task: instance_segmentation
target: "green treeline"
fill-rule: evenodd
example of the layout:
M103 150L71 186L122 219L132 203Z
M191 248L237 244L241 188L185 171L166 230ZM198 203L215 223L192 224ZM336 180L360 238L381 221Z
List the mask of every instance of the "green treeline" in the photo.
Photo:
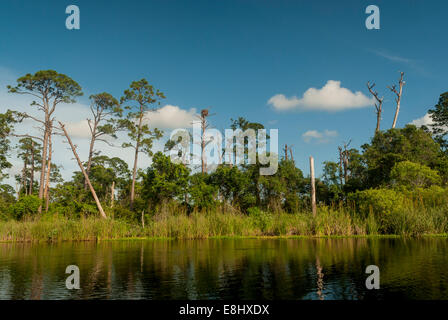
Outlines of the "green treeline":
M212 171L199 172L181 163L173 163L167 153L174 145L175 141L167 141L164 152L153 153L153 143L164 135L161 130L151 128L144 115L154 110L166 96L143 79L132 83L119 100L107 93L90 96L92 115L89 124L91 136L88 159L81 159L86 173L108 218L102 220L86 179L81 171L74 172L71 181L62 181L59 166L50 159L55 146L51 137L61 133L53 114L59 103L72 103L82 94L81 87L67 76L48 69L19 78L16 85L8 86L10 93L30 95L36 101L20 110L0 114L0 181L6 178L5 170L11 167L10 152L15 149L24 166L16 177L18 191L6 184L0 185L0 240L41 240L145 237L202 238L217 236L301 236L392 234L403 235L448 234L448 144L445 138L448 126L448 92L441 95L438 104L429 111L433 120L433 125L418 128L413 125L376 132L373 138L359 149L339 147L339 162L323 161L323 176L316 180L318 214L313 218L310 206L310 179L287 154L279 158L277 173L273 175L259 175L261 165L238 165L222 164ZM121 144L136 156L131 168L124 160L98 152L101 144L113 142L120 132L126 132L128 140ZM15 126L26 118L41 126L41 137L15 131ZM240 117L228 123L231 129L263 129L264 125ZM151 157L152 165L145 169L138 169L138 161L143 157ZM31 107L40 112L41 118L28 113ZM19 137L17 146L11 144L12 137Z

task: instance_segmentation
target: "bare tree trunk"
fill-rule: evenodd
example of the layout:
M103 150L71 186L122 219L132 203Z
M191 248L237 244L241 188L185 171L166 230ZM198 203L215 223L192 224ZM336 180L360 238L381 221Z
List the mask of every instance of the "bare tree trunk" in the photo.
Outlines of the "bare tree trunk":
M92 134L90 143L89 152L86 170L87 175L90 176L91 165L93 156L94 146L96 137L97 123L96 121L95 121L92 132L91 134ZM84 185L84 189L87 190L87 183L85 180Z
M204 173L208 170L206 168L205 149L206 144L205 141L205 136L206 124L206 120L205 116L202 117L201 126L202 130L201 147L201 172Z
M22 182L23 188L25 192L25 196L26 195L28 194L26 180L27 180L26 176L27 166L28 155L27 154L25 155L24 166L22 172Z
M130 208L132 211L134 202L135 196L135 191L136 175L137 171L138 157L140 145L141 135L141 131L143 115L143 108L141 105L139 123L138 128L138 132L136 144L135 149L135 153L133 171L132 181L130 199Z
M396 86L394 84L391 88L390 86L389 88L392 92L396 94L397 98L395 99L396 103L396 109L394 118L392 126L392 128L395 128L399 112L400 108L401 99L402 95L403 85L405 84L404 80L403 82L404 72L400 72L399 89L399 91L396 90Z
M380 130L381 113L381 111L383 110L379 109L378 108L377 115L377 123L376 127L375 132L379 132Z
M310 157L310 168L311 188L311 200L312 212L313 216L316 216L317 211L316 202L316 192L315 183L314 164L314 159L311 155Z
M44 138L43 141L42 158L41 163L39 191L39 199L41 199L42 200L44 195L45 175L47 152L48 136L48 132L47 123L45 126ZM42 211L42 205L40 205L38 211L40 214ZM48 118L47 115L46 118Z
M111 191L111 207L112 209L114 205L115 189L114 191L115 187L115 181L112 182Z
M107 217L103 209L94 189L90 181L89 177L88 177L80 159L76 151L76 149L71 140L66 130L64 124L60 123L59 121L60 126L64 133L65 137L66 137L74 155L83 174L87 182L93 197L94 197L97 206L102 218L107 218Z
M33 193L34 187L33 189L34 179L34 144L34 140L32 140L31 147L31 165L30 180L29 195L32 195Z
M339 152L339 177L341 186L343 186L343 156L342 147L339 146L338 148Z
M384 97L381 97L380 99L378 92L374 91L373 88L375 87L375 83L374 82L371 86L369 82L367 82L367 85L368 89L376 101L375 105L377 118L377 123L375 133L379 132L380 130L380 125L382 109L382 105L383 103Z
M50 179L51 171L52 151L52 137L51 139L52 132L50 131L48 142L48 156L47 167L46 180L44 193L44 197L46 205L46 207L45 211L48 212L49 202L49 191Z

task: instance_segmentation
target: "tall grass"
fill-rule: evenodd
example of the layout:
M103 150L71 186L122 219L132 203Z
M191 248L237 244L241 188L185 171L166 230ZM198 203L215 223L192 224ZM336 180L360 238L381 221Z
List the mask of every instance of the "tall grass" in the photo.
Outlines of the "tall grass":
M427 234L448 234L448 209L444 206L429 209L420 205L405 207L383 215L372 211L367 214L357 213L353 207L329 207L325 206L319 207L315 218L309 212L285 213L270 213L255 209L248 214L244 214L236 212L223 212L219 210L207 212L196 212L188 214L184 211L173 211L147 218L144 229L140 224L118 219L101 219L93 217L88 217L73 219L57 214L45 215L40 218L29 219L22 221L11 220L0 222L0 241L53 241L115 239L144 237L156 238L197 239L213 237L290 236L345 236L391 234L409 236L419 236Z

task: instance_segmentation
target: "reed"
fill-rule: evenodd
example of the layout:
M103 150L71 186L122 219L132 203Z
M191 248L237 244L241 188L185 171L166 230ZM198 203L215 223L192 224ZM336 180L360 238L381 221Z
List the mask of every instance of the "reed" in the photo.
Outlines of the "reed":
M55 214L48 214L38 218L31 218L21 221L12 220L0 221L0 241L43 241L96 240L136 238L164 238L187 239L201 239L213 237L231 237L302 236L312 237L333 236L399 235L416 237L424 235L448 234L448 209L445 205L434 207L426 207L419 201L408 201L413 205L397 206L396 210L389 212L374 212L371 207L367 214L357 212L355 206L319 206L315 218L308 212L287 213L283 212L271 213L255 208L246 214L233 211L229 212L219 210L188 213L174 208L159 214L146 218L145 228L139 223L116 218L102 219L94 217L69 218L65 215Z

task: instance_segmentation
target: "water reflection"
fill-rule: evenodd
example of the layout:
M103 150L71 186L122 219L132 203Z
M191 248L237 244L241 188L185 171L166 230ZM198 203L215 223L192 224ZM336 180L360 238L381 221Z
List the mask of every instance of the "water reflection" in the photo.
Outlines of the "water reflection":
M352 239L279 239L273 240L255 239L175 241L120 241L95 243L91 242L34 245L17 243L0 243L0 299L230 299L435 299L448 299L448 293L448 243L447 239L376 239L356 238ZM379 265L381 272L381 290L367 290L365 286L365 267L371 264ZM81 290L69 290L65 289L66 267L72 264L79 266L81 278Z

